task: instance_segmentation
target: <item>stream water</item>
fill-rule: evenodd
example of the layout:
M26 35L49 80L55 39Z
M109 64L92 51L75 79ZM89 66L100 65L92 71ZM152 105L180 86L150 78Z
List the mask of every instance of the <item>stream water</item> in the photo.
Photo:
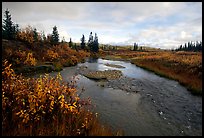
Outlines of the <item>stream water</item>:
M173 136L179 135L196 136L202 136L202 97L192 95L186 88L182 86L176 81L161 77L151 72L147 71L128 62L120 61L115 61L101 59L89 60L87 62L78 64L77 66L64 68L60 73L65 81L70 81L70 78L75 74L79 79L77 82L78 89L81 90L84 86L85 90L80 97L85 98L90 97L93 105L95 106L94 111L98 113L101 122L110 126L115 130L121 129L124 131L124 135L129 136L164 136L168 135ZM97 81L91 80L81 75L77 74L77 70L81 65L89 67L89 69L100 70L114 69L121 70L123 74L123 79L110 82L111 86L109 87L103 87L99 86ZM133 93L113 86L121 85L125 87L131 86ZM115 68L104 65L106 63L124 66L126 68ZM57 71L49 74L52 75L56 75Z

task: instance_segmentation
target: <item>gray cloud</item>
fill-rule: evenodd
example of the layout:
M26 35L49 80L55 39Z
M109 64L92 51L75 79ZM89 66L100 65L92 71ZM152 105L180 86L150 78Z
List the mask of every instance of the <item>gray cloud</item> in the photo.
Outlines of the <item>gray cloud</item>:
M192 40L202 40L202 3L200 2L191 3L187 2L151 2L153 3L145 2L94 2L20 2L2 2L2 19L6 8L9 8L12 16L12 20L20 25L20 27L24 27L28 25L35 27L40 31L44 31L46 33L51 33L53 25L57 25L61 39L64 35L67 40L71 37L75 40L80 40L81 34L93 31L99 33L99 39L102 43L123 44L131 44L134 42L138 42L142 44L146 43L147 44L154 47L159 46L165 48L171 48L178 44L180 44Z

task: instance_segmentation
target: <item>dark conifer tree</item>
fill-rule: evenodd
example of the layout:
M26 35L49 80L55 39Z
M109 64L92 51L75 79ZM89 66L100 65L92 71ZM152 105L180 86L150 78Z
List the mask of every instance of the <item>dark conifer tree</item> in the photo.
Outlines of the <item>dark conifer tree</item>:
M88 49L91 51L93 51L93 42L94 44L92 32L90 32L88 43Z
M182 45L180 45L179 50L182 50Z
M58 31L56 26L53 27L52 38L52 43L54 44L58 44L59 40L59 36Z
M33 33L34 41L37 42L38 40L38 35L37 30L38 29L34 28Z
M142 45L140 48L141 52L142 50Z
M78 52L77 44L75 42L74 47L74 49Z
M134 49L134 51L138 50L138 44L136 43L134 43L133 51Z
M133 51L137 50L136 49L135 45L136 47L136 43L134 43L133 47Z
M70 37L69 46L71 48L73 48L73 43Z
M197 52L198 51L202 51L202 42L201 41L199 42L200 41L192 42L194 41L190 41L186 44L185 42L185 46L184 44L183 48L181 44L180 47L175 50L178 51L193 51Z
M185 42L184 49L185 50L187 50L187 46Z
M97 34L95 33L94 41L93 46L93 52L98 52L99 50L99 46Z
M85 49L85 40L84 33L81 39L81 49Z
M14 25L14 24L11 19L11 15L8 9L5 11L5 19L3 19L2 30L2 38L10 40L15 39L15 37L18 31L18 24Z

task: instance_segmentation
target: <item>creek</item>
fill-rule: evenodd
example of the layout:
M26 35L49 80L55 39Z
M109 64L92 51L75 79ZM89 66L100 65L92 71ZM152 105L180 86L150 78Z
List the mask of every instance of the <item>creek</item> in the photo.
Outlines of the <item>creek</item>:
M77 88L79 91L83 88L86 90L81 94L81 98L85 98L90 97L91 101L94 106L94 112L98 113L101 122L110 126L114 130L122 129L125 136L196 136L202 136L202 97L192 95L186 88L182 86L176 81L161 77L151 72L147 71L128 62L99 59L92 59L72 67L66 67L60 72L64 81L69 81L75 74L78 79L77 82ZM106 81L103 86L100 86L100 81L91 80L79 74L77 70L78 70L80 66L86 66L90 69L102 71L104 70L111 69L121 70L123 74L123 77L117 80ZM104 65L107 64L114 64L123 66L126 68L116 68ZM49 74L55 76L59 72L53 72Z

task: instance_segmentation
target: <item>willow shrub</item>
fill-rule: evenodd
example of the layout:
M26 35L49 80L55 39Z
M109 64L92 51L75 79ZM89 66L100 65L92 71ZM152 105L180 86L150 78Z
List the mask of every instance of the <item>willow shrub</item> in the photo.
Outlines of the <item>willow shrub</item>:
M3 65L2 76L2 134L5 135L72 135L70 136L79 135L98 135L94 132L100 131L101 127L97 127L99 130L95 131L93 125L98 126L96 119L96 114L94 114L88 110L87 111L87 106L90 107L90 100L85 100L81 99L77 94L76 87L74 81L70 81L73 83L67 83L63 82L60 73L56 77L52 77L47 74L38 78L25 78L20 75L16 75L8 61L4 61ZM103 127L103 134L111 135L110 131L105 132Z

